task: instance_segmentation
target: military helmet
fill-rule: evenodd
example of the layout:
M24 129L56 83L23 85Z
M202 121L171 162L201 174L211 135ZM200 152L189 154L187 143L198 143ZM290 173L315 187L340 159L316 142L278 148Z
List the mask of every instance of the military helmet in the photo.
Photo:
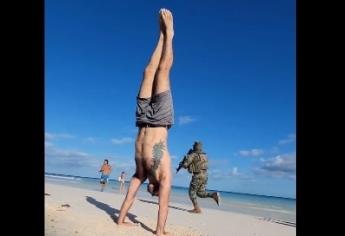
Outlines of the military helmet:
M197 152L200 152L201 154L202 150L202 142L200 141L195 141L193 145L193 150Z

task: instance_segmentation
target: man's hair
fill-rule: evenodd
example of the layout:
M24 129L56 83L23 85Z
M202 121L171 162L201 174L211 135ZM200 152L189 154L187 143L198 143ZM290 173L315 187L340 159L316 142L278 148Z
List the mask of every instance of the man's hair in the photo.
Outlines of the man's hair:
M109 164L109 163L108 159L103 160L107 162L107 164Z

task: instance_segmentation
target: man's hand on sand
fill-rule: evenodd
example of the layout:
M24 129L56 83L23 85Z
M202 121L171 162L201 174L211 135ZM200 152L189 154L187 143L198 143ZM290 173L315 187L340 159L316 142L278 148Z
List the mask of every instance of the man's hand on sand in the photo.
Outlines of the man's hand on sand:
M135 223L127 222L123 222L121 223L116 223L120 226L127 226L131 227L136 226L136 227L140 226L140 223Z
M163 234L157 234L155 230L154 232L154 236L159 236L163 235L166 236L170 236L170 233L166 231L163 232Z

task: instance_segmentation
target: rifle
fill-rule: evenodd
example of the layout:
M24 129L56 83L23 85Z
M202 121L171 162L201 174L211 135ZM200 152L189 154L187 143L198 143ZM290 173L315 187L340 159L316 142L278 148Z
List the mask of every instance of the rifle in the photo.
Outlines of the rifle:
M183 166L183 164L185 160L187 157L188 154L189 156L193 151L193 149L191 149L188 151L187 155L186 155L185 155L183 159L179 164L179 165L176 169L176 175L179 171Z

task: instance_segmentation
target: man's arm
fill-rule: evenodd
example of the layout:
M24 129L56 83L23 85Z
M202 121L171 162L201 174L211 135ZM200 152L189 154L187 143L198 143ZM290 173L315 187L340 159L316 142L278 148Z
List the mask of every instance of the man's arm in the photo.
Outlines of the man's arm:
M171 188L171 175L170 170L168 170L169 174L162 178L160 183L159 192L159 204L157 223L155 235L164 235L165 230L165 226L168 214L169 201Z

